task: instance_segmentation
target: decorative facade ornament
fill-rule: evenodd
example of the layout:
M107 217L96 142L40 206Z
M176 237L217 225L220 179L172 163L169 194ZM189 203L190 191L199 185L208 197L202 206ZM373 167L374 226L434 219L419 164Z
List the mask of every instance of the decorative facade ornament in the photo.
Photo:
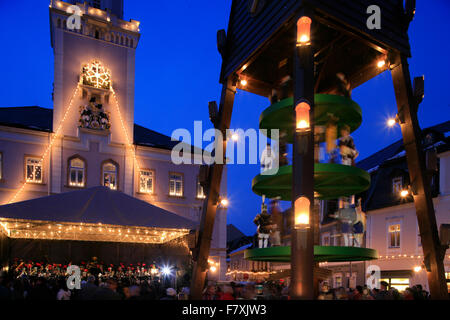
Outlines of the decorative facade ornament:
M93 60L92 62L83 66L82 71L82 84L85 85L107 90L109 90L111 86L111 78L110 71L106 68L97 60Z
M80 107L80 120L79 120L81 128L86 128L98 130L107 130L110 128L109 113L104 110L102 104L96 104L96 97L91 97L89 104L83 107Z

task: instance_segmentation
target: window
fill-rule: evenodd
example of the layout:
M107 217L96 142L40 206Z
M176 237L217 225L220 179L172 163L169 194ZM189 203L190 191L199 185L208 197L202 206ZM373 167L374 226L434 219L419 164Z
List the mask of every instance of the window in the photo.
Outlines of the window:
M197 198L199 199L203 199L207 196L205 196L203 187L197 179Z
M342 287L342 274L340 273L338 273L334 275L334 288L337 288Z
M386 278L384 279L380 279L380 282L383 281L387 282L389 284L389 288L396 288L399 292L403 291L410 286L410 280L407 278Z
M400 233L401 229L400 224L392 224L394 225L389 225L388 231L389 233L389 247L392 248L400 248Z
M70 160L69 161L69 185L73 187L84 187L85 185L85 162L80 158L77 157Z
M38 158L27 157L26 160L26 180L27 182L36 183L42 183L42 163L40 159Z
M172 196L183 196L183 176L180 174L170 174L169 187L169 195Z
M346 276L349 280L349 287L352 288L356 288L357 282L357 272L352 272L351 276L350 277L350 273L346 273Z
M396 177L392 179L392 194L396 196L398 196L402 190L403 188L403 178L401 177Z
M139 192L152 194L154 190L153 188L154 186L153 182L154 176L152 171L148 170L141 170L140 173L140 179Z
M111 162L106 162L108 163L104 163L102 168L103 174L102 172L103 184L104 186L108 187L113 190L117 190L117 165Z
M448 292L450 293L450 272L445 272L445 276L447 283Z

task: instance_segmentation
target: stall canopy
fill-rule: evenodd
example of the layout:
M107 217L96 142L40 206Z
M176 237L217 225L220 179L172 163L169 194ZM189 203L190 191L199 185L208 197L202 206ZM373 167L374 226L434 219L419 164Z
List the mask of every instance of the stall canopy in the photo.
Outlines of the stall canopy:
M118 191L111 190L106 187L93 187L87 189L52 195L40 198L0 206L0 225L10 238L19 238L67 240L105 241L158 243L163 243L185 235L197 227L197 223L173 213Z

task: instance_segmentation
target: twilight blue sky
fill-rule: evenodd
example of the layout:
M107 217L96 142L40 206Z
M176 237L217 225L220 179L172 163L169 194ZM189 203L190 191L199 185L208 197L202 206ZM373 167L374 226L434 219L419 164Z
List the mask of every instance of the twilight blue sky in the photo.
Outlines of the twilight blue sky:
M205 128L211 126L208 118L207 101L219 100L221 87L218 81L222 59L216 49L216 31L227 27L231 0L212 1L204 0L151 1L125 0L124 19L132 18L141 21L141 38L136 54L135 123L169 135L177 128L186 128L193 131L193 121L202 119ZM50 46L48 0L32 0L12 1L0 0L0 37L2 45L0 53L4 74L0 83L0 107L39 105L48 108L52 108L53 54ZM418 1L416 16L409 29L413 57L409 60L411 76L425 75L425 98L419 109L420 125L424 128L450 119L450 104L449 97L450 45L448 33L450 29L450 4L448 0ZM354 90L353 99L359 103L363 111L363 122L361 127L352 134L362 159L402 137L399 128L389 129L385 127L386 118L396 114L395 98L390 73L386 72ZM259 171L259 165L230 165L228 169L228 192L230 203L228 222L236 225L249 235L256 231L252 221L260 206L260 198L251 192L251 180ZM240 91L236 95L231 128L257 128L260 112L269 105L266 98Z

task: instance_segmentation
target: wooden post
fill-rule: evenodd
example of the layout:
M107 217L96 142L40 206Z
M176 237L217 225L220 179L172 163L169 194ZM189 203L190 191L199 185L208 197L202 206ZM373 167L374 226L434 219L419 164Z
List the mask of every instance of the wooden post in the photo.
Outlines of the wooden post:
M435 214L432 199L430 185L426 177L426 172L424 154L421 140L422 136L417 117L417 102L413 94L407 58L403 55L395 55L394 66L391 70L398 110L399 120L401 128L408 166L416 213L421 237L423 251L425 260L430 269L427 273L430 292L432 299L448 299L448 295L443 262L444 253L440 243L438 234Z
M217 206L220 193L220 187L223 168L224 164L219 164L215 163L212 166L208 176L208 190L204 201L198 239L196 247L194 251L194 263L190 294L192 300L200 300L202 297L202 292L205 283L206 273L208 266L208 260ZM215 127L223 133L223 155L226 156L226 138L225 131L229 128L236 89L236 84L231 75L225 82L222 88L220 105L219 110L219 120Z
M295 132L293 146L292 183L293 187L292 198L293 217L294 219L291 243L291 276L290 295L292 299L301 299L312 300L314 297L314 283L313 279L314 261L314 220L313 216L314 212L314 147L314 62L312 45L304 45L295 48L294 59L294 68L293 72L294 78L294 115L296 105L303 100L306 100L310 106L309 116L310 124L310 131L304 132ZM310 228L299 230L295 229L295 200L301 196L307 197L310 202Z

